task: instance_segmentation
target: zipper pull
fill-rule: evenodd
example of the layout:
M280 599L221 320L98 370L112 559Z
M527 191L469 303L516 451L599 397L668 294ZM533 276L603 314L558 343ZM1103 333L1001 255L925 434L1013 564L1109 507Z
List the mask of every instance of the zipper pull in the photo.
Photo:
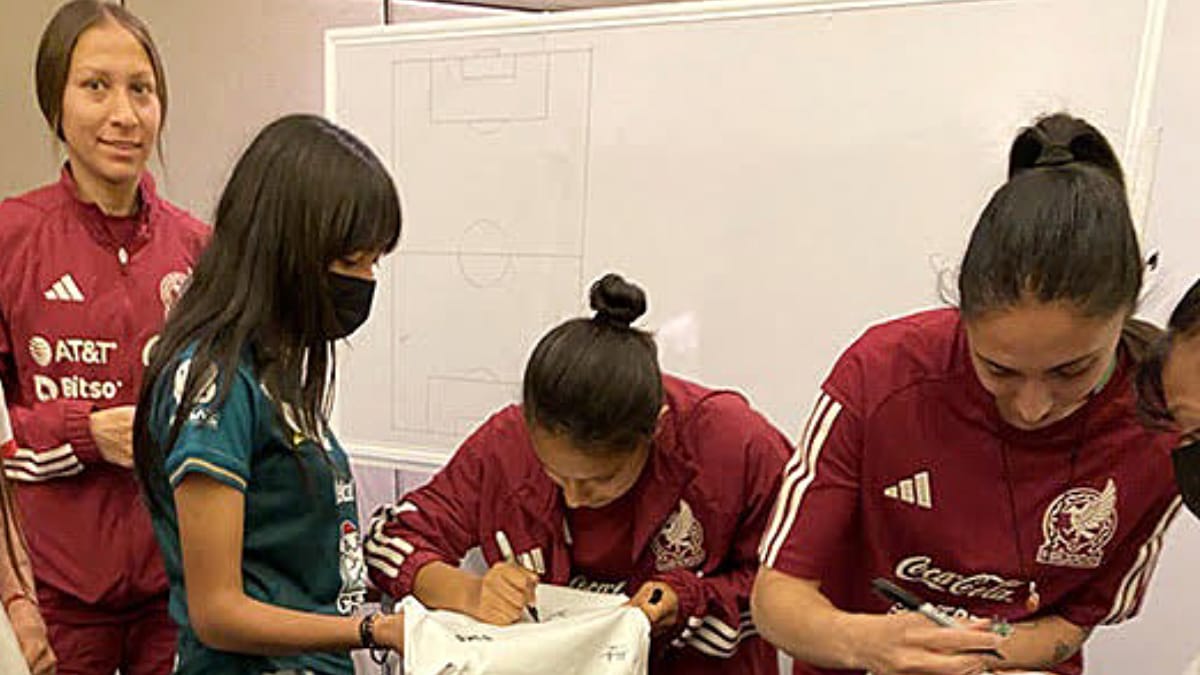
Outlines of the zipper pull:
M129 260L128 254L125 248L121 246L117 253L118 260L121 266L124 267L128 264Z

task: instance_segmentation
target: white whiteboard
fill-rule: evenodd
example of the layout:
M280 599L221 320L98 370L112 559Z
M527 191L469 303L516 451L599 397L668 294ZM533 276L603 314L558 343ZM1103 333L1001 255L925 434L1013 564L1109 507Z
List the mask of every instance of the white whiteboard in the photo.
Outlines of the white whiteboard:
M701 3L465 20L329 32L326 47L326 114L363 136L389 164L402 187L406 209L402 249L385 262L374 314L341 361L337 424L352 451L418 463L443 459L488 413L517 398L523 364L536 339L557 322L583 311L587 284L605 271L618 270L647 289L651 308L644 325L657 331L664 368L712 384L740 388L789 435L794 435L821 379L841 349L872 321L938 303L938 272L955 264L987 195L1004 179L1007 147L1017 129L1040 113L1066 108L1105 129L1137 177L1137 138L1150 94L1155 0L980 0L951 2Z

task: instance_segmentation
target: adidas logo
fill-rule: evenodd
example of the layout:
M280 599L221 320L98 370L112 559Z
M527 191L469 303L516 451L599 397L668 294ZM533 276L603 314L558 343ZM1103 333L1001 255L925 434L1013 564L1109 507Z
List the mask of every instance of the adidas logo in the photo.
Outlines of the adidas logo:
M912 476L884 489L885 497L930 510L933 506L929 471L922 471Z
M44 296L48 301L75 302L83 302L85 298L70 273L66 273L49 288L45 291Z

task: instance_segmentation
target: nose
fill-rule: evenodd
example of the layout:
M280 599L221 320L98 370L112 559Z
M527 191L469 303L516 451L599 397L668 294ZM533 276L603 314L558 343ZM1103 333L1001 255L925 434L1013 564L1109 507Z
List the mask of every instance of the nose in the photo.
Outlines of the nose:
M129 127L136 126L139 120L135 112L135 108L132 102L130 93L124 89L117 88L117 90L110 100L112 101L109 118L111 123L123 127Z
M1013 401L1013 406L1018 419L1027 425L1032 426L1040 423L1047 419L1053 408L1053 399L1047 387L1043 384L1033 381L1028 381L1020 387Z

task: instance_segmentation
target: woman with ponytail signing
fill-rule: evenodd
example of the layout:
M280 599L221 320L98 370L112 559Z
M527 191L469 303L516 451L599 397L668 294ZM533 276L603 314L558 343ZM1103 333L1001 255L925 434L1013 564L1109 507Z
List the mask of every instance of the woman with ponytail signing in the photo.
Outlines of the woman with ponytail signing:
M916 314L872 328L842 355L823 386L797 455L788 465L776 510L761 546L762 565L754 594L754 617L764 636L798 659L794 673L808 675L869 671L875 675L968 675L986 671L1035 670L1075 675L1082 672L1081 647L1094 626L1124 621L1136 613L1153 571L1164 531L1178 507L1167 452L1175 437L1142 427L1136 409L1131 377L1146 346L1147 325L1131 323L1144 271L1117 161L1104 136L1084 121L1061 114L1044 118L1018 136L1011 149L1009 180L995 192L974 229L959 274L960 307ZM873 593L875 578L883 578L957 617L962 627L944 628ZM978 618L999 620L991 628L1012 627L1004 639Z
M749 618L749 592L757 567L755 550L773 502L788 449L787 441L737 393L710 389L660 373L653 337L629 325L647 309L643 291L611 273L592 285L590 302L596 316L569 320L550 331L537 345L525 369L522 403L500 410L475 431L433 481L377 513L365 545L371 580L396 598L411 594L428 607L455 610L493 624L513 624L532 600L537 582L631 595L633 604L645 610L657 638L650 673L777 673L776 651L756 636ZM482 578L456 568L465 553L478 545L491 568Z

